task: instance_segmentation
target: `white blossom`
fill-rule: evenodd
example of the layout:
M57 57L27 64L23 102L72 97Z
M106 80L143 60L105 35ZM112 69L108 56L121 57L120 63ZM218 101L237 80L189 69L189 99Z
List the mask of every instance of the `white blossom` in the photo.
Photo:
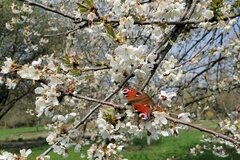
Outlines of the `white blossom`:
M167 120L165 116L165 113L164 112L160 112L157 111L153 112L154 117L155 117L154 121L157 125L160 124L166 125L167 124Z
M91 12L90 12L87 17L88 19L88 20L92 21L97 17L95 13Z
M13 70L14 61L10 58L6 57L6 61L4 61L4 66L1 67L1 73L6 74L10 72L11 72L12 68Z
M13 31L14 30L13 26L11 22L7 22L6 21L5 26L9 31Z
M42 62L42 59L40 57L37 61L33 61L32 64L33 67L40 66Z
M46 101L44 97L36 97L35 108L37 115L37 117L39 117L43 114L45 110L48 105L46 102Z
M12 2L11 9L14 14L19 14L21 11L14 2L13 4Z
M68 156L66 152L66 148L64 146L54 145L53 146L53 152L58 154L61 155L66 158Z
M63 82L60 77L63 75L54 75L49 77L50 81L51 82L47 85L52 86L54 86L55 87L60 84L63 84Z
M31 149L25 150L27 149L24 149L20 150L20 153L21 157L25 157L26 158L32 153Z
M26 13L31 14L33 11L31 6L26 4L23 4L22 9L22 11Z
M3 160L14 160L15 158L14 154L13 154L9 152L5 152L7 151L3 152L0 154L0 159Z
M202 12L202 16L206 19L211 19L214 15L212 10L205 10Z
M178 116L179 119L186 122L190 123L191 121L191 119L189 117L191 116L190 113L186 112L187 113L180 113Z
M169 136L169 131L161 131L161 134L164 136Z
M120 22L120 27L122 27L126 29L128 29L132 27L134 23L134 21L132 17L133 16L128 16L130 17L123 17L121 18L119 24Z
M175 92L171 92L161 91L159 98L162 102L164 104L170 107L171 107L172 98L176 96L176 93Z
M8 89L15 89L17 85L17 83L15 79L13 79L7 78L6 83L6 87L7 85Z
M39 43L42 47L43 45L48 43L49 41L49 39L43 38L41 38L39 42Z
M24 65L17 73L19 74L21 78L27 79L38 80L40 79L41 73L38 69L36 69L32 66Z

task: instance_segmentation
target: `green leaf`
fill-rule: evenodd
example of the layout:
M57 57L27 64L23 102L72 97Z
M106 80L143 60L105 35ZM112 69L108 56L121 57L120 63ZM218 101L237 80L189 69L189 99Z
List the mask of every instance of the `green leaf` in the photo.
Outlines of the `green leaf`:
M99 109L105 114L112 115L116 114L115 113L115 109L112 107L108 106L104 106Z
M94 7L94 3L93 0L84 0L84 1L87 5L89 8L93 8Z
M222 11L221 13L221 8L224 7L224 0L212 0L211 5L212 10L214 13L214 17L218 19L222 16L223 16Z
M60 73L61 71L61 69L59 65L56 70L56 73Z
M72 71L71 69L69 73L73 76L78 76L82 73L77 69L72 69Z
M104 106L99 109L101 110L103 114L103 118L108 122L114 125L116 125L118 120L117 119L115 115L115 109L112 107L106 106Z
M121 0L121 4L125 3L126 0Z
M63 64L67 67L72 67L72 64L69 58L68 57L64 57L62 58Z
M104 66L104 62L100 61L97 61L93 64L99 67Z
M89 8L79 3L77 3L79 9L81 13L84 13L89 11Z
M218 9L224 6L224 0L212 0L211 5L214 9Z
M105 27L107 34L111 36L112 38L116 38L113 28L111 24L106 24Z
M170 39L167 41L172 45L174 45L174 42Z

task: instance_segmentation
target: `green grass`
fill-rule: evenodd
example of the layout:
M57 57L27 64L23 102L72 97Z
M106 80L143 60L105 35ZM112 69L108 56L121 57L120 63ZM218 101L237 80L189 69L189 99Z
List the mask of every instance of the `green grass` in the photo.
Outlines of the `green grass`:
M162 137L157 141L152 141L152 145L146 145L146 139L134 139L133 144L126 148L126 152L125 150L124 153L125 157L129 159L133 159L135 158L140 160L143 159L147 160L158 159L165 159L173 156L180 157L189 153L189 149L199 142L200 139L202 135L199 131L192 131L182 132L178 135L180 136L175 137L171 136L172 137Z
M209 129L216 130L217 127L219 130L218 125L218 121L216 120L200 120L194 123L194 124L205 127Z
M140 138L135 138L132 143L125 148L122 153L123 157L124 157L130 160L164 160L173 156L178 160L236 160L240 159L240 155L236 155L235 150L229 157L225 158L220 158L213 155L210 151L200 155L194 156L190 154L190 149L200 142L201 137L203 133L196 130L191 129L188 131L181 131L179 136L163 137L156 141L152 141L151 145L146 145L146 137ZM42 134L47 134L43 127L40 128L40 132L36 132L36 128L24 127L25 128L7 129L1 129L0 134L0 139L11 139L9 140L15 139L21 135L26 138L31 135L37 137ZM34 148L32 148L32 153L30 156L30 160L35 160L35 158L46 150L49 146L45 145L45 146ZM79 153L75 153L72 148L67 152L69 153L68 160L76 160L81 159ZM212 129L216 128L216 122L210 121L199 122L204 126ZM52 160L65 160L62 157L52 152L50 154ZM86 151L88 147L83 147L82 151L86 156Z
M34 148L33 147L32 152L29 158L29 160L35 160L37 156L38 156L43 153L46 149L48 149L49 146L45 145L47 146L45 146ZM68 153L69 153L68 157L66 158L69 160L79 160L80 158L80 153L73 152L75 151L72 149L70 149ZM66 160L63 157L55 153L52 152L49 154L51 158L51 160ZM86 147L82 150L85 154L87 149L87 148ZM86 158L84 159L80 159L83 160L87 160Z
M7 141L23 139L32 139L40 137L46 137L47 135L47 131L43 128L45 127L39 127L39 131L37 132L35 127L21 127L19 128L1 128L0 131L0 141Z
M200 132L195 130L191 130L187 131L184 131L180 132L179 136L175 137L172 136L168 137L162 137L160 140L156 141L152 141L154 142L150 145L146 145L146 139L137 139L139 138L134 139L133 144L127 147L123 153L124 157L128 158L130 160L135 160L133 159L142 160L167 160L165 159L170 158L173 156L178 160L238 160L240 159L240 155L236 154L235 151L231 151L233 152L229 157L225 158L221 158L217 157L210 152L206 152L203 154L199 154L201 155L194 156L190 154L190 148L194 147L195 145L200 143L200 140L203 134L203 133Z
M143 139L137 138L134 139L132 144L125 148L122 153L123 157L129 160L165 160L174 156L178 160L239 160L240 156L235 153L230 154L230 156L226 158L220 158L215 156L210 152L206 152L200 155L194 156L190 154L190 148L198 144L202 134L201 132L192 130L188 131L181 131L178 137L163 137L156 141L152 141L151 145L146 145L146 137L142 138ZM30 157L30 160L34 160L36 156L40 155L41 153L49 147L47 146L32 149L33 152ZM66 160L76 160L81 159L79 153L75 153L72 148L69 151L69 156ZM51 152L51 159L64 160L61 156ZM86 154L87 147L84 147L82 152Z

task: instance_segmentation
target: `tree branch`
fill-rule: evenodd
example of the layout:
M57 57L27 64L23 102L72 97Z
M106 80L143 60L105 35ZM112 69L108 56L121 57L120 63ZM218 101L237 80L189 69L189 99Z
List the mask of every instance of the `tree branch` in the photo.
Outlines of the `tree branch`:
M100 104L104 104L115 108L123 108L119 105L117 105L110 102L104 101L103 101L96 99L92 98L79 95L76 95L70 94L70 96L80 99L82 99L93 102L96 102Z
M16 1L20 1L31 6L35 6L43 9L57 14L70 19L75 21L78 20L74 17L63 13L57 10L46 6L40 3L35 2L28 0L18 0Z
M176 25L180 26L188 24L198 24L204 22L216 22L220 21L217 19L213 19L195 20L187 20L188 18L184 19L179 20L181 21L137 21L139 20L134 21L134 24L143 25L154 25L152 24L159 25ZM41 8L50 12L52 12L62 16L66 18L68 18L74 21L74 23L78 23L87 22L90 20L84 18L83 17L81 21L73 16L65 14L55 9L49 7L40 3L34 2L30 0L16 0L27 4L31 6L35 6ZM226 16L221 19L222 20L226 21L230 19L233 19L240 16L240 12L239 14L235 14ZM107 20L103 22L105 23L112 24L119 24L119 20ZM100 18L93 19L93 22L101 22L102 20L101 16ZM149 3L151 2L146 2Z
M170 116L165 116L166 119L172 121L172 122L185 125L198 130L212 135L216 137L221 138L234 144L238 146L240 146L240 141L237 140L222 134L206 128L186 122L176 118L174 118Z
M134 76L133 72L132 74L128 75L118 86L114 91L114 92L109 95L102 101L99 102L104 102L106 104L104 101L106 101L112 98L127 82L130 78ZM98 104L90 110L89 113L84 116L73 128L74 129L78 128L79 127L83 124L84 124L87 119L103 104ZM42 157L43 157L52 151L54 147L54 145L56 145L61 141L57 141L56 143L51 146L39 156Z
M72 29L67 31L63 33L59 33L50 35L45 35L42 37L48 37L59 36L63 36L61 35L67 36L71 33L83 28L89 25L88 24L86 21L84 24Z
M175 26L168 34L159 44L159 47L154 51L157 55L156 62L152 70L151 71L150 75L149 75L144 83L141 88L141 91L145 90L144 89L150 81L153 76L155 73L160 64L167 54L170 49L171 49L172 45L172 43L168 43L166 47L162 49L159 49L170 40L174 42L175 41L176 41L178 37L181 33L182 31L185 27L185 25L181 25L179 26ZM193 0L193 2L189 4L188 8L183 15L181 19L181 21L190 18L196 6L196 4L197 0Z
M33 91L34 90L29 90L29 91L24 93L18 97L14 99L7 103L9 104L6 104L10 106L0 115L0 120L11 110L18 101Z
M109 102L105 102L109 99L120 90L123 86L131 77L131 75L129 75L118 87L116 90L102 101L95 99L87 97L81 96L71 95L74 97L87 100L90 101L96 102L101 104L96 105L78 124L73 127L75 129L77 128L87 120L91 115L95 111L103 104L117 108L121 106ZM166 119L175 123L182 124L206 133L213 135L213 136L221 138L234 144L238 146L240 146L240 142L237 140L222 134L206 128L196 125L186 122L176 118L174 118L168 115L165 115ZM40 157L42 157L48 154L53 148L53 146L58 144L59 142L59 141L57 142L40 155Z
M184 87L187 87L198 77L210 69L216 65L214 64L216 64L222 60L227 58L225 57L221 57L216 60L212 62L212 64L197 74L192 78L190 82L188 82L188 84Z
M205 95L207 96L200 97L196 99L193 99L193 101L187 102L184 106L186 107L194 103L198 102L207 98L211 97L213 94L209 94L211 95Z

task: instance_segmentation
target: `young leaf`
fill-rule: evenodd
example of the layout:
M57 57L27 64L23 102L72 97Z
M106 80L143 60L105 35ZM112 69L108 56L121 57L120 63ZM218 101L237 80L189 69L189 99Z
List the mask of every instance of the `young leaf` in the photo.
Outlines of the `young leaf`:
M172 45L175 43L170 39L169 38L168 43L170 43Z
M84 13L89 11L89 8L79 3L77 3L79 9L81 13Z
M104 62L100 61L97 61L96 60L95 65L100 67L103 66L104 66Z
M62 58L63 64L67 67L71 67L72 65L69 58L68 57L64 57Z
M109 35L113 38L115 38L116 37L112 26L113 25L107 24L105 26L108 36Z
M85 0L83 1L87 4L88 8L93 8L94 6L93 0Z
M73 69L68 73L71 73L69 74L73 76L77 76L81 75L80 71L77 69Z

